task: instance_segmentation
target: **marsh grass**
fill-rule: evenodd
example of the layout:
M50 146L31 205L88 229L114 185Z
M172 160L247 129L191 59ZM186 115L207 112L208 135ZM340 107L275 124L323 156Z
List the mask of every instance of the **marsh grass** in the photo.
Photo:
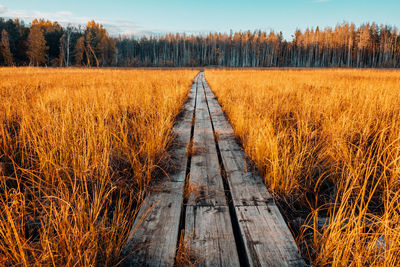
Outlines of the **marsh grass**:
M206 70L206 77L233 126L246 151L261 171L267 185L289 218L302 217L307 219L296 234L303 253L314 265L393 266L400 264L400 92L400 72L379 70L345 70L332 69L328 70Z
M178 115L187 96L195 71L187 70L166 71L156 70L115 70L2 68L0 75L0 265L35 265L76 266L99 265L109 266L119 262L119 258L142 198L154 175L162 166L173 138L171 134L174 118Z
M191 239L195 238L193 232L185 235L185 231L181 229L181 237L180 239L176 250L175 265L179 267L186 266L198 266L204 259L199 257L199 251L196 249L191 247L190 244Z

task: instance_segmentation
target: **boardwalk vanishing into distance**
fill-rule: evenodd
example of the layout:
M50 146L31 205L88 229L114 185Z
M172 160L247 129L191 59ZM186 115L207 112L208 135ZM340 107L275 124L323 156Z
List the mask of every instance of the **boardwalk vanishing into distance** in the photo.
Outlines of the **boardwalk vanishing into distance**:
M187 101L184 108L183 118L174 126L177 142L173 152L179 164L176 171L158 186L152 188L144 202L134 224L124 251L125 260L124 266L172 266L177 264L181 253L199 266L305 266L295 242L279 210L260 177L247 164L246 156L242 148L236 143L232 127L226 119L218 102L205 79L204 73L200 72L195 78Z

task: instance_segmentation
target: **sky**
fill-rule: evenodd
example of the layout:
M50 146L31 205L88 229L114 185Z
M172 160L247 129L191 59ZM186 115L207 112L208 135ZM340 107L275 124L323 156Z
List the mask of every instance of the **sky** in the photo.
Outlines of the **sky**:
M290 40L296 29L304 29L318 26L323 28L345 22L353 22L357 25L368 22L373 22L400 27L400 0L258 0L203 0L199 1L189 0L72 0L65 1L50 0L0 0L0 17L7 18L19 18L29 23L35 18L42 18L57 21L64 26L68 23L85 25L88 21L93 19L102 24L113 35L135 35L183 32L190 34L198 34L210 32L220 32L258 30L281 32L286 39Z

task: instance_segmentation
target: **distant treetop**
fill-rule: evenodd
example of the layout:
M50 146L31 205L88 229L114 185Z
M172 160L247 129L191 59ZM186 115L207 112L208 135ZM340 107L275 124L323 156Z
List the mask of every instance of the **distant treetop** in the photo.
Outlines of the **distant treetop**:
M161 67L183 67L206 66L239 67L377 67L396 68L400 67L400 34L398 30L390 26L371 23L364 24L358 27L348 23L338 24L335 28L328 27L322 30L319 26L304 31L296 30L291 41L284 40L282 33L259 31L253 31L222 33L211 33L203 35L173 34L168 34L157 36L143 36L139 39L125 36L111 37L103 26L91 19L84 28L71 26L63 27L57 22L41 19L34 19L28 28L20 19L8 20L0 19L0 30L1 34L0 51L0 65L11 65L72 66L70 65L93 67L113 66L128 67L142 66Z

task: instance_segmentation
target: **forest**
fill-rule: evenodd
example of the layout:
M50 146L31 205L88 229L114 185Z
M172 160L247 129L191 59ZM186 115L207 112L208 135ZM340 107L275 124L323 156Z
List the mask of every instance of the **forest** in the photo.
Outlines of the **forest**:
M0 46L0 66L43 66L64 67L75 66L98 67L202 67L206 66L237 67L345 67L368 68L398 68L400 64L400 32L394 27L369 23L358 26L352 23L342 23L333 28L329 27L322 29L318 27L302 31L297 29L290 41L284 39L282 33L259 31L220 33L211 33L202 35L168 34L157 36L120 36L116 37L110 36L101 24L91 21L84 27L69 26L65 27L56 22L35 19L28 25L17 19L8 19L0 18L1 41Z

